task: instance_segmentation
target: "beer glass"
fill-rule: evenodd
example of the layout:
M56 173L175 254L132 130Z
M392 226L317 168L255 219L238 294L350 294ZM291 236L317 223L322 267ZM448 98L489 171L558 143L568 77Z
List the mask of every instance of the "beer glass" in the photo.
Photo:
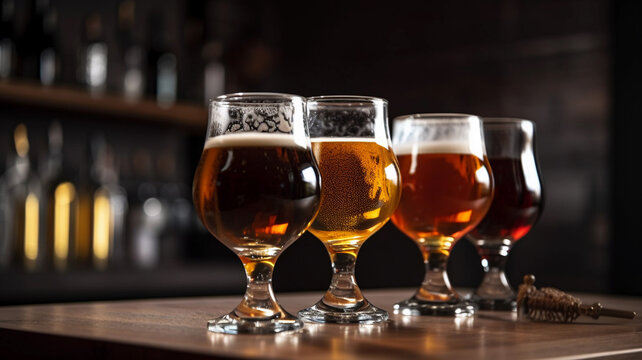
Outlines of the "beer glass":
M491 204L493 193L493 179L485 152L481 120L476 116L461 114L417 114L395 118L393 130L393 146L398 159L403 182L401 202L392 217L393 223L405 234L416 242L422 254L426 269L423 283L413 297L394 305L395 313L410 315L444 315L465 316L474 314L476 306L460 297L451 287L446 267L451 249L456 242L481 221Z
M312 149L321 173L323 188L319 213L309 229L325 246L331 258L333 273L330 285L323 298L314 305L299 312L299 316L305 320L321 323L376 323L387 319L389 313L370 304L363 296L356 282L354 272L357 255L361 246L368 238L385 224L398 204L400 180L398 166L391 147L387 119L387 101L379 98L352 96L321 96L307 99Z
M483 118L483 128L488 159L492 168L495 184L495 194L489 210L481 222L466 236L477 248L485 274L483 279L471 298L481 309L502 310L514 310L516 306L515 294L508 284L504 270L509 251L514 243L528 233L539 217L543 206L542 189L535 151L535 124L528 120L504 118Z
M279 254L305 231L316 214L320 203L320 177L311 151L307 128L304 98L292 95L268 93L238 93L218 97L210 103L208 126L205 145L194 177L193 198L196 212L209 232L234 252L244 264L248 282L245 295L241 302L231 313L208 322L208 329L213 332L232 333L273 333L301 328L303 323L287 312L276 302L272 288L273 269Z

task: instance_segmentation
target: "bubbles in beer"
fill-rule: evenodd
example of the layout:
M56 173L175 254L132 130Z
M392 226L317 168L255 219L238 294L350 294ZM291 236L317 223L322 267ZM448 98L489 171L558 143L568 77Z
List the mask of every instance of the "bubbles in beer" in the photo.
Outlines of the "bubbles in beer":
M321 207L316 219L309 230L321 240L335 246L356 247L386 222L398 203L400 182L399 175L392 151L378 144L374 139L362 138L317 138L312 140L312 146L323 180Z

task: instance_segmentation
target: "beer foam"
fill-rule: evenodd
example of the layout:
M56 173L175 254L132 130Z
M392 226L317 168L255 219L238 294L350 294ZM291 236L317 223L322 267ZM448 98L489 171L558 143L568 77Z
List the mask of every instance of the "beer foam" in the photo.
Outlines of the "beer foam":
M436 141L432 142L405 143L393 145L393 149L396 155L425 154L470 154L475 155L481 158L483 157L483 152L476 148L475 144L471 144L463 141Z
M277 146L282 147L298 147L305 148L305 140L300 140L294 135L290 134L258 133L247 132L245 133L231 133L217 136L207 139L204 148L206 149L220 147L253 147L268 146L273 147Z
M382 147L388 149L389 147L387 138L385 136L373 137L375 138L369 137L323 137L311 138L311 143L328 142L352 142L371 143L375 143Z
M313 138L312 137L311 142L376 142L378 141L374 138L368 137L316 137L318 138Z

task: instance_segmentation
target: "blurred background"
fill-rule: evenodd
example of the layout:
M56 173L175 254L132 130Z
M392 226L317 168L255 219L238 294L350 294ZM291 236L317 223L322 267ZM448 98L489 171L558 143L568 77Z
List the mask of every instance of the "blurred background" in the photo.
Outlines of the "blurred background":
M527 118L536 121L539 163L545 187L545 209L537 225L511 250L507 274L514 287L525 273L535 273L540 284L569 290L642 295L641 243L636 235L639 196L635 186L637 104L642 73L640 5L634 1L578 0L522 0L387 2L352 1L274 2L226 0L107 0L96 2L73 0L1 0L0 49L0 304L10 304L174 296L193 296L242 293L246 284L238 258L204 230L191 207L191 180L204 143L208 98L236 91L272 91L303 95L354 94L383 97L389 101L389 117L418 112L454 112ZM423 278L423 264L415 244L389 223L364 244L357 263L357 279L362 288L417 287ZM330 263L323 244L307 233L283 253L276 266L274 281L276 291L326 290L330 277ZM452 283L459 287L476 287L483 273L475 248L465 238L456 244L448 267Z

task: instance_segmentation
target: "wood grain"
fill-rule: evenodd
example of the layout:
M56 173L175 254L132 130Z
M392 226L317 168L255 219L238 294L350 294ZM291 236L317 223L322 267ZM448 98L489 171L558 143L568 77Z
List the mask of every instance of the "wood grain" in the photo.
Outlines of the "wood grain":
M236 297L192 298L0 307L0 358L38 358L44 355L55 358L97 358L106 359L147 357L181 359L215 358L350 359L432 358L439 359L497 358L526 359L538 358L579 359L595 357L642 358L642 320L600 319L580 318L575 324L552 324L518 320L514 314L499 312L481 312L473 318L421 317L394 315L386 323L378 325L331 325L307 324L301 331L271 335L226 335L209 333L204 329L207 319L229 312L241 300ZM374 304L391 311L392 304L411 295L411 289L365 290L365 294ZM601 301L605 307L642 311L642 299L578 294L584 302ZM292 313L317 301L322 293L281 294L278 300Z

